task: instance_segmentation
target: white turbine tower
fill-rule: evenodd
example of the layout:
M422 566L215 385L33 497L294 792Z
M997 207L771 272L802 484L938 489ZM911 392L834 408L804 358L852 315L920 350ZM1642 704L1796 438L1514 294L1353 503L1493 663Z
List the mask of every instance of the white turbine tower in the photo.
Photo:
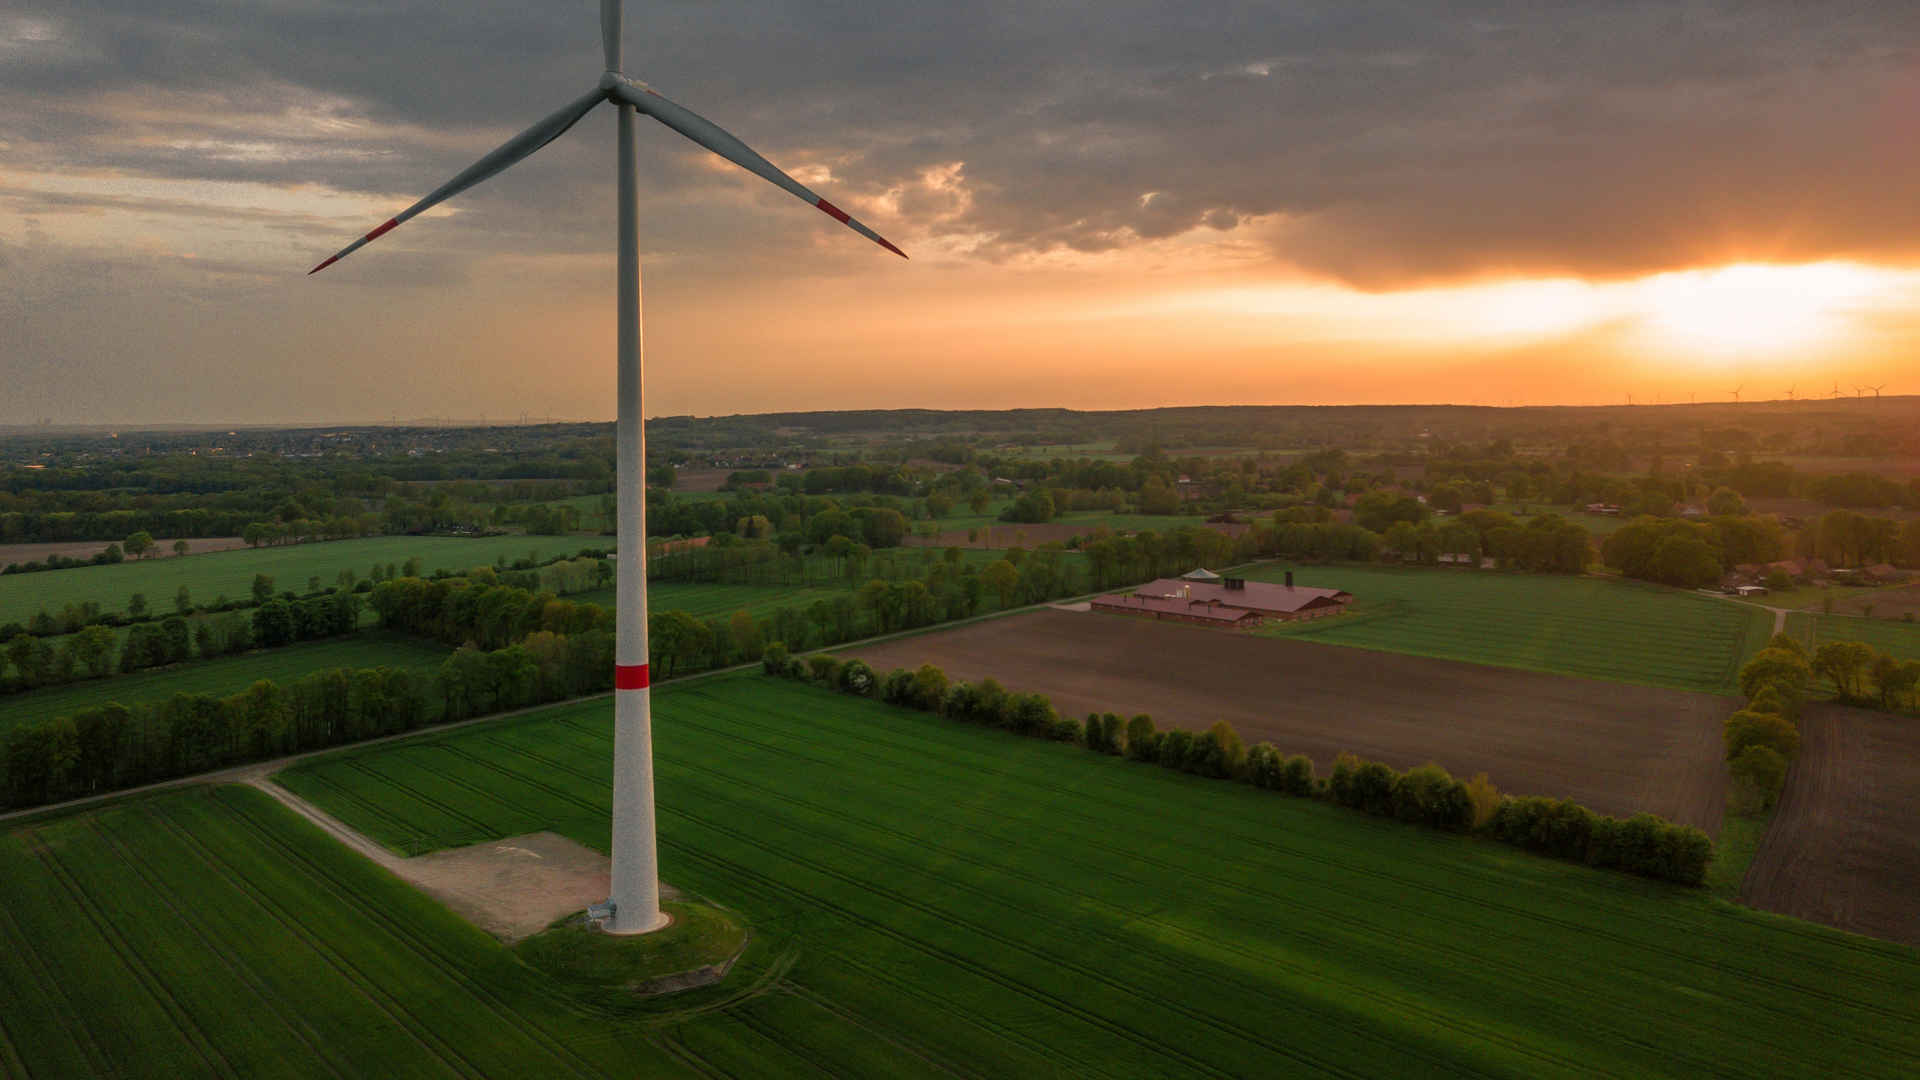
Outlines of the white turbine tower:
M314 268L316 273L427 209L499 173L553 141L601 102L612 102L618 108L617 435L618 546L616 591L615 720L611 914L605 927L615 933L645 933L664 925L659 899L652 764L647 633L644 474L638 208L634 122L636 113L648 115L707 149L782 188L895 254L906 256L899 248L787 175L728 132L625 75L621 69L621 0L600 0L605 69L595 87L506 142L443 185Z

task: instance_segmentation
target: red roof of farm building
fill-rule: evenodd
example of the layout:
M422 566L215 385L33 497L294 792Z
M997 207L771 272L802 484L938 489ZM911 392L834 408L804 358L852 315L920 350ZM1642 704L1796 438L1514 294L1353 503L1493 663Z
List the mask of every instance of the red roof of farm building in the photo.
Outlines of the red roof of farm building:
M1186 611L1214 606L1229 611L1250 612L1267 615L1296 613L1309 607L1341 602L1351 596L1342 590L1246 581L1238 587L1229 587L1224 583L1162 578L1137 587L1132 593L1103 596L1096 603L1105 606L1125 606L1143 610ZM1241 615L1231 614L1226 621L1236 621Z

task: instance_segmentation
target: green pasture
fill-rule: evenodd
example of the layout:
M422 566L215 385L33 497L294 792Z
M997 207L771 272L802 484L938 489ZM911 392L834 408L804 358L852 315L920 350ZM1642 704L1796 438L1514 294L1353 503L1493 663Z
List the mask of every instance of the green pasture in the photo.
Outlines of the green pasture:
M284 683L312 673L335 668L390 667L435 670L452 650L436 643L402 635L375 631L337 639L307 642L208 660L193 660L176 665L0 697L0 730L19 724L66 715L115 702L126 705L160 703L176 693L209 693L223 696L242 691L256 681L264 679Z
M1800 640L1814 646L1840 641L1855 641L1867 643L1882 652L1902 660L1920 660L1920 622L1911 623L1899 620L1793 613L1788 616L1788 631Z
M755 945L725 985L644 1006L609 996L583 1005L478 931L249 788L197 788L16 826L0 836L0 1064L20 1075L1031 1075L1066 1071L1113 1075L1906 1075L1920 1051L1920 965L1912 951L1715 903L1702 894L1587 870L1301 802L956 725L792 685L738 679L662 692L658 716L665 877L738 910L755 926ZM287 780L365 829L429 846L551 825L604 848L607 723L603 702L326 759Z
M1345 614L1304 622L1271 624L1259 633L1484 664L1715 693L1733 693L1739 666L1771 635L1773 616L1762 609L1649 585L1591 577L1349 565L1294 567L1298 585L1346 589L1357 598ZM1245 572L1253 580L1282 581L1286 566L1262 565Z
M0 623L25 622L41 609L57 614L64 605L95 601L107 612L123 612L132 593L144 593L152 611L170 610L178 589L185 584L196 602L212 603L221 593L234 600L250 596L254 575L264 573L274 578L277 589L305 592L309 577L319 576L323 586L333 585L340 570L350 569L364 579L374 564L404 564L409 557L420 557L426 572L493 564L498 557L516 560L532 553L542 558L571 553L596 543L589 537L515 535L477 539L403 536L326 542L129 561L120 564L0 577Z
M1913 950L1723 904L1708 894L1526 855L1503 847L948 721L752 675L663 689L654 715L663 879L743 913L763 946L788 960L766 992L678 1022L637 1029L610 1022L592 1048L665 1042L700 1068L737 1075L1256 1076L1909 1076L1920 1059L1920 958ZM608 842L610 708L598 701L316 760L281 774L282 783L397 850L417 851L553 828L604 851ZM148 1003L156 993L108 962L65 969L90 986ZM341 925L343 898L333 892L284 903L301 924ZM172 1039L161 1016L115 1013L130 1038ZM161 966L160 987L190 989L194 974ZM17 891L44 877L32 863L4 876ZM68 1025L22 1024L35 1039L67 1038ZM526 1069L473 1051L476 1072ZM470 963L476 980L491 977L477 944ZM0 983L44 992L44 978ZM391 920L426 918L408 906Z
M507 1077L696 1076L670 1029L629 1021L612 1038L606 1019L563 1002L550 982L482 932L254 789L193 787L0 833L0 1074L24 1077ZM765 973L743 960L745 983Z

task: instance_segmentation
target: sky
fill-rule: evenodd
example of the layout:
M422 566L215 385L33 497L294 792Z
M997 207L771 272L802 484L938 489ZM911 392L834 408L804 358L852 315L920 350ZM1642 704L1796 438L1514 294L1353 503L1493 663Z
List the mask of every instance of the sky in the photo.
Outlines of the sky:
M1743 2L899 3L630 3L624 70L726 128L907 251L903 261L644 117L639 142L648 416L839 408L1135 408L1183 404L1619 403L1913 392L1920 314L1920 4ZM337 423L425 417L610 419L613 413L614 115L605 105L535 156L310 278L306 270L594 83L601 72L596 1L10 0L0 6L0 423Z

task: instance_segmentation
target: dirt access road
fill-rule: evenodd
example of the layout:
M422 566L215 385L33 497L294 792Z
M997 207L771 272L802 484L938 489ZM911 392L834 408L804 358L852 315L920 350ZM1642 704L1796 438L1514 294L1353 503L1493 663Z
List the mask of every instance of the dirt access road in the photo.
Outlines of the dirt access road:
M1483 770L1506 793L1570 797L1598 812L1619 816L1646 811L1717 834L1725 796L1720 724L1736 705L1732 698L1542 674L1104 615L1049 610L846 650L880 670L934 663L956 680L993 678L1013 690L1045 693L1064 716L1082 717L1089 711L1150 714L1159 726L1199 730L1226 719L1248 744L1263 740L1313 759L1324 777L1337 753L1348 751L1404 769L1434 760L1461 777Z
M52 554L77 559L90 559L105 549L113 541L78 541L73 542L20 543L0 545L0 568L10 564L42 561ZM198 554L243 548L247 545L241 537L189 538L189 554ZM156 540L152 558L174 558L173 540Z
M1828 704L1809 705L1800 718L1801 750L1789 772L1786 789L1743 884L1742 901L1751 906L1920 947L1920 724L1910 717Z

